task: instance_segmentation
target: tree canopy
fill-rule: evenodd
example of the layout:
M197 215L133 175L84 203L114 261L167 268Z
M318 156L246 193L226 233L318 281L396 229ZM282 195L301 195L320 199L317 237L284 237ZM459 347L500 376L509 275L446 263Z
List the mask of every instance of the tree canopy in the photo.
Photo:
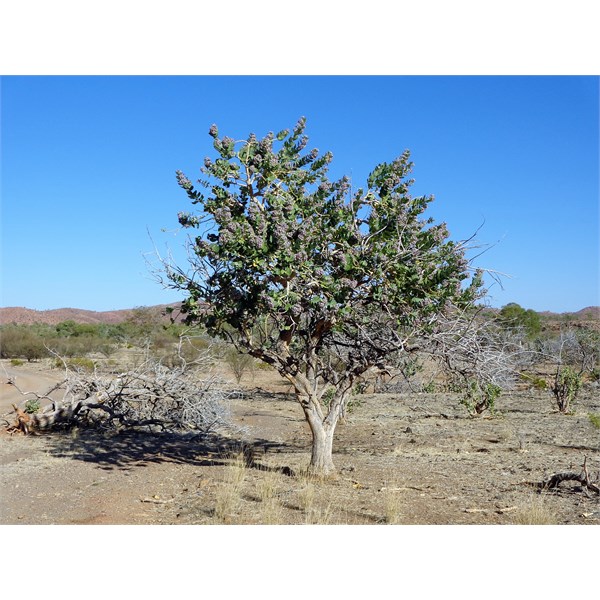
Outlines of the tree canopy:
M434 197L410 195L412 164L408 150L391 162L375 166L364 188L353 189L347 176L332 182L327 175L333 154L308 148L304 117L291 129L259 139L252 133L243 142L220 136L216 125L209 128L217 158L206 158L197 187L179 170L176 178L197 210L178 214L181 226L197 231L190 239L189 265L168 265L167 273L171 286L187 292L182 307L188 323L201 322L211 335L228 339L240 350L271 365L292 384L313 432L312 467L317 471L332 471L332 462L314 453L322 429L331 437L355 380L374 369L386 369L386 361L397 353L410 351L415 338L433 332L442 316L465 310L484 294L481 272L471 269L464 244L451 240L445 223L437 223L423 215Z
M528 337L532 338L536 336L541 332L542 326L540 314L531 309L526 309L515 303L509 303L501 308L499 315L500 321L505 327L512 329L522 329Z

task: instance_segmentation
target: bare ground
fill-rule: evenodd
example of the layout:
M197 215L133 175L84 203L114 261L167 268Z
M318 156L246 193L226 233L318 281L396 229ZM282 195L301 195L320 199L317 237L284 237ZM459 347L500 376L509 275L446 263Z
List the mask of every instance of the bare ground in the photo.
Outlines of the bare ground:
M419 393L360 395L346 422L338 427L334 452L339 478L318 483L301 475L309 460L310 435L301 411L284 384L270 374L259 371L242 382L246 397L233 405L236 422L247 429L243 444L252 450L245 465L232 466L231 455L242 440L215 436L209 439L121 433L109 434L83 430L34 436L0 434L0 524L215 524L306 523L329 524L512 524L517 523L600 524L600 497L575 482L563 482L557 489L540 492L534 485L564 471L580 472L585 458L591 477L600 472L600 431L591 424L587 414L600 412L599 389L588 388L575 405L575 415L558 414L548 393L524 390L498 399L498 415L470 419L454 395ZM0 414L5 413L18 395L6 378L16 376L21 388L44 390L61 375L40 364L11 368L6 361L0 373Z

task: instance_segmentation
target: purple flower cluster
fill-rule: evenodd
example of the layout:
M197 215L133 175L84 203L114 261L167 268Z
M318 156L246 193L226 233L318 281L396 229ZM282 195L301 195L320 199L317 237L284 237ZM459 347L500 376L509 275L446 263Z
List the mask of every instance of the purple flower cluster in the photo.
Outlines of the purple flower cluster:
M273 143L273 138L271 133L271 137L268 136L263 139L259 142L259 147L260 151L266 154L271 152Z
M328 181L326 181L319 184L318 190L323 193L327 193L331 192L332 188L332 184Z
M354 289L357 287L357 282L353 280L351 280L347 278L343 278L339 279L339 285L345 288Z
M304 263L307 259L307 253L303 250L296 253L293 258L296 264L300 264Z
M177 170L176 173L176 177L179 185L183 188L187 190L191 189L193 186L191 181L179 170Z
M338 197L344 196L349 190L350 188L350 182L347 176L343 176L341 180L338 183Z

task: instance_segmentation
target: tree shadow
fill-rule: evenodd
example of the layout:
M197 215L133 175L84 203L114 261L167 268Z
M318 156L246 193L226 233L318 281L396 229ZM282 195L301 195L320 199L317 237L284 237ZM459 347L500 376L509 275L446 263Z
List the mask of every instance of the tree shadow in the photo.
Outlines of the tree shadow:
M105 470L142 468L150 464L160 464L167 463L203 466L223 465L231 455L241 452L248 456L248 466L263 469L268 469L254 461L254 454L264 455L268 453L284 452L289 453L304 451L303 447L261 439L246 441L225 437L214 433L209 435L166 433L155 434L132 431L110 432L84 429L70 432L56 432L46 437L49 455L92 463Z
M260 387L255 387L250 392L253 398L265 403L272 403L285 402L296 403L297 401L293 393L285 391L276 391L266 390Z

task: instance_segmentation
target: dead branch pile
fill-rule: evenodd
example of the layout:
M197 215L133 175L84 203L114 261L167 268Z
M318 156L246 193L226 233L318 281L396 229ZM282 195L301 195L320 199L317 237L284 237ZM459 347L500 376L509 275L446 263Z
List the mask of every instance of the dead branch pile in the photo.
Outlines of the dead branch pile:
M92 426L143 429L149 431L193 431L206 433L220 429L235 429L232 423L229 402L236 393L225 386L225 381L214 375L198 376L195 372L182 367L169 368L156 361L148 361L138 367L115 375L88 373L66 369L66 378L51 391L61 390L64 397L60 400L52 399L49 394L34 394L38 400L45 399L45 407L39 412L28 414L16 406L17 420L9 429L20 430L24 433L70 426ZM32 393L22 392L25 397Z

